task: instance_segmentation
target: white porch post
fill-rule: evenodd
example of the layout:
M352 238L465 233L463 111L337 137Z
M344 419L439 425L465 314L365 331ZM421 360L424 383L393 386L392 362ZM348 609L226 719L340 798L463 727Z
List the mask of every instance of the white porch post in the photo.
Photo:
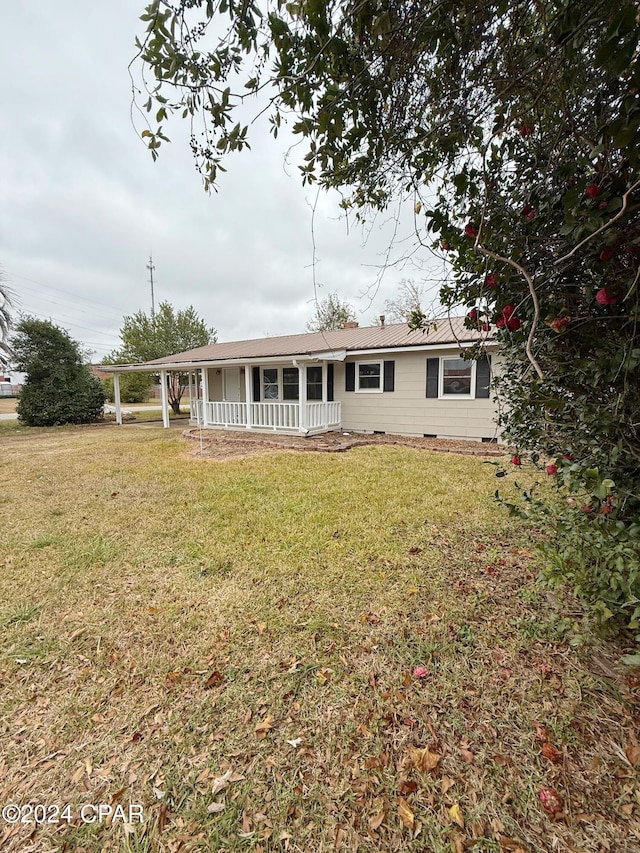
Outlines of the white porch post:
M328 371L327 362L326 360L322 362L322 397L323 425L326 430L329 424L328 407Z
M245 386L246 408L246 428L251 430L251 407L252 401L251 372L251 368L249 365L245 365L244 369L245 373Z
M198 411L197 418L198 428L203 426L204 411L203 394L203 389L202 385L203 381L203 372L201 368L199 378L197 378L197 387Z
M160 370L161 384L161 394L162 408L163 424L164 428L169 428L170 425L169 418L167 379L168 375L166 370Z
M306 405L307 399L306 376L306 364L298 364L299 390L299 432L305 432L306 424Z
M208 423L208 413L207 411L209 399L209 383L208 368L203 366L202 371L203 400L203 422L202 426L206 428Z
M189 402L190 416L193 409L193 372L190 370L188 375L189 381L188 388L189 390Z
M122 413L121 408L120 387L119 376L118 372L113 374L114 388L114 397L115 409L116 423L122 426Z

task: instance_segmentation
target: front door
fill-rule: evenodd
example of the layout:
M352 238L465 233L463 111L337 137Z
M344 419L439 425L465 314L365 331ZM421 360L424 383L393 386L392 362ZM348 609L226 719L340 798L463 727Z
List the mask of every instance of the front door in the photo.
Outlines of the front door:
M241 400L240 391L240 368L227 368L223 370L223 396L225 402L238 402Z

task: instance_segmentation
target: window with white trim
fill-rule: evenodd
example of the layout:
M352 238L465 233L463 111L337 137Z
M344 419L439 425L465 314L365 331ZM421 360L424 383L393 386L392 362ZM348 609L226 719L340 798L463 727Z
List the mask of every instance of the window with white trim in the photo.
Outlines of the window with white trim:
M299 375L299 367L294 367L262 368L262 400L267 401L277 401L294 402L300 400ZM307 401L323 401L323 369L321 365L311 365L306 368L306 377Z
M376 362L361 362L356 364L356 391L365 392L373 392L382 391L382 378L383 372L382 361Z
M450 398L474 398L476 361L459 358L441 358L441 365L440 396Z

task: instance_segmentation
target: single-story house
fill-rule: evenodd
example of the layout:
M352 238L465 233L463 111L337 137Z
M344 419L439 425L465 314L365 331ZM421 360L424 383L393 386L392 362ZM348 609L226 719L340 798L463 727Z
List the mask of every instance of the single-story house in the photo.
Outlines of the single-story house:
M407 324L384 324L367 328L352 322L337 330L213 344L141 364L110 366L106 369L113 372L117 419L121 423L118 375L123 372L152 371L161 375L163 423L168 426L167 378L170 371L188 375L191 424L204 428L273 431L305 435L335 430L382 433L490 441L497 438L496 407L490 388L492 374L496 367L496 346L489 334L465 328L463 317L442 319L429 332L409 331ZM460 350L483 338L487 354L478 361L462 359Z

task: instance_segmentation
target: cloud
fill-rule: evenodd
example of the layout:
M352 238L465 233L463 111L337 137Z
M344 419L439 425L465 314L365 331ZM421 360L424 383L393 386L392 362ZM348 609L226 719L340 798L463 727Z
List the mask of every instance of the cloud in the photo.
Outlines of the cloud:
M356 307L364 324L376 316L408 270L391 267L377 293L375 285L394 227L382 217L366 237L338 217L337 196L316 196L316 189L302 187L295 165L287 160L287 133L275 144L265 131L252 128L252 151L230 157L217 194L205 195L187 144L188 127L177 120L167 127L172 140L155 164L134 130L130 116L130 82L127 66L134 53L133 37L143 29L137 19L144 6L128 0L79 4L74 0L33 0L28 4L9 4L3 14L3 49L0 66L4 98L0 121L0 258L24 311L53 319L95 350L98 358L115 347L122 316L151 308L147 264L151 251L155 267L155 298L182 307L191 304L224 340L303 331L313 311L312 299L336 291Z

